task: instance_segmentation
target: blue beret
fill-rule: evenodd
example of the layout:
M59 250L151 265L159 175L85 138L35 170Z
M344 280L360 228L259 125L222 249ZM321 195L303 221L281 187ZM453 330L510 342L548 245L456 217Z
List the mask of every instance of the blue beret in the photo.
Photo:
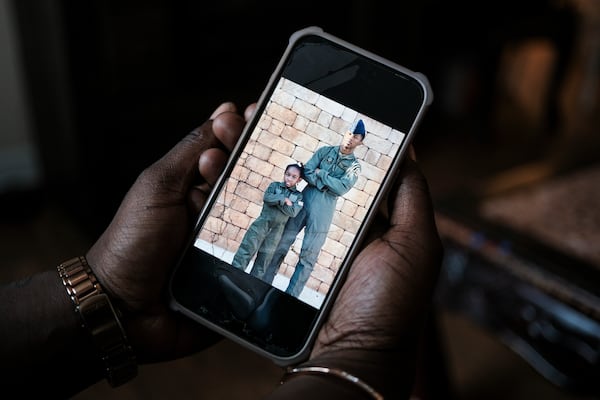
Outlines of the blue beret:
M363 138L366 134L366 130L363 122L361 118L354 123L350 129L350 131L354 134L359 134L363 136Z

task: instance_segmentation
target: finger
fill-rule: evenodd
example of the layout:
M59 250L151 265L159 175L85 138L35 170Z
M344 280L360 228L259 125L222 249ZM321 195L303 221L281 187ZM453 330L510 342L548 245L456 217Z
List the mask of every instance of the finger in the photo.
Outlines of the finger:
M237 141L245 123L242 117L236 113L227 110L230 106L224 106L220 108L224 111L217 115L214 120L209 120L205 122L186 136L178 143L160 160L154 166L162 170L162 174L166 174L170 177L174 176L183 180L181 181L186 188L191 181L195 179L198 174L198 164L201 154L208 149L226 147L230 150ZM204 173L209 173L208 169L204 169Z
M412 144L409 146L408 153L409 157L414 161L416 162L417 160L416 152L413 145Z
M207 183L212 187L216 182L228 159L228 155L222 150L217 148L208 149L200 155L198 163L198 168L206 183Z
M201 154L208 149L220 146L220 143L213 133L211 127L212 121L208 120L188 134L181 140L166 154L154 164L152 170L161 175L161 179L166 179L171 182L180 182L184 186L180 189L184 190L193 180L197 179L198 171L197 166L198 160Z
M237 112L237 108L233 102L225 102L220 105L220 106L216 108L214 112L211 114L210 119L214 119L219 115L225 112L233 112L233 113Z
M246 121L249 121L253 116L256 110L257 104L258 103L253 103L246 107L246 108L244 112L244 117Z
M399 187L397 191L391 216L391 225L395 226L399 225L404 227L419 226L426 226L430 229L433 223L433 207L427 182L416 162L411 159L406 159L401 169L399 179Z
M197 215L200 211L204 205L206 201L211 190L211 186L207 183L204 183L193 187L190 191L188 197L188 207L193 215Z
M224 112L215 117L215 118L212 122L212 130L215 136L228 150L232 150L239 138L245 124L245 122L239 114L232 112Z
M432 201L426 180L415 161L407 159L401 171L400 185L396 193L395 200L390 219L391 226L385 234L383 238L391 247L411 260L416 260L420 267L418 271L414 271L412 275L415 281L414 287L421 287L425 295L432 291L435 278L439 271L443 254L443 248L436 226Z

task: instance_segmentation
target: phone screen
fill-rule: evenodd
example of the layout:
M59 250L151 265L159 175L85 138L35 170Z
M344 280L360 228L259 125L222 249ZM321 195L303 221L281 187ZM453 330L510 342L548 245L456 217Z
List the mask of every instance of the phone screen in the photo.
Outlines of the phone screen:
M280 360L293 359L305 351L344 271L355 252L366 224L393 171L399 165L399 157L427 102L427 87L409 71L404 71L367 56L360 50L319 35L307 35L299 38L288 50L258 105L255 119L251 121L199 223L192 243L182 259L172 279L172 296L181 311L261 352Z

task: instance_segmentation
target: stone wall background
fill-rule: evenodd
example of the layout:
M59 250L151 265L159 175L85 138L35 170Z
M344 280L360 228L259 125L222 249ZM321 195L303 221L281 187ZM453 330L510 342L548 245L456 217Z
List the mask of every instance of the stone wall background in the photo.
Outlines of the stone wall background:
M339 144L345 131L359 118L363 119L367 132L363 144L354 151L361 165L361 174L354 187L337 201L336 210L329 233L307 285L311 289L325 294L355 237L362 221L388 169L404 138L404 134L355 111L290 81L282 78L236 165L199 237L214 247L230 252L232 258L248 227L261 212L263 192L271 182L283 180L284 166L296 162L306 162L320 146ZM291 278L300 251L304 230L299 235L278 272Z

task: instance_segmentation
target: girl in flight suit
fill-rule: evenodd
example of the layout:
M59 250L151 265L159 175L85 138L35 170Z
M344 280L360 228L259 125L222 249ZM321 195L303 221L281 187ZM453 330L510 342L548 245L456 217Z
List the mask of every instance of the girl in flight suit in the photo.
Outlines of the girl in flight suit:
M260 215L249 227L232 261L234 267L245 270L254 255L257 254L251 274L259 277L264 273L264 269L270 261L288 219L297 215L303 206L303 194L296 189L296 184L301 180L303 167L297 164L290 164L285 169L283 181L270 183L263 196L263 206Z

